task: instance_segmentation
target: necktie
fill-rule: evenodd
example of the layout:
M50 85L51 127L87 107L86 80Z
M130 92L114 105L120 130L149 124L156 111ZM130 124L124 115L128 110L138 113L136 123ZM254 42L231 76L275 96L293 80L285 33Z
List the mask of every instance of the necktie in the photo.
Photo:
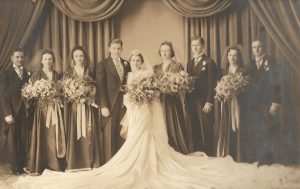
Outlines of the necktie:
M22 80L23 76L23 68L21 67L15 67L15 71L16 71L20 79Z
M121 64L120 60L116 60L118 61L114 61L115 66L118 73L119 77L121 81L123 80L124 72L123 68Z
M203 56L199 56L199 57L194 58L194 66L196 67L200 61L202 57Z

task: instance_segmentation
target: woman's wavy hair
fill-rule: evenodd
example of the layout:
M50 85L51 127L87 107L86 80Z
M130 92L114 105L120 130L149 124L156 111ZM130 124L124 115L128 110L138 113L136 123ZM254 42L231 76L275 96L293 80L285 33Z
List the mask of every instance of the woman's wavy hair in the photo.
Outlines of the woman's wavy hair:
M242 67L244 67L244 63L242 53L242 46L240 45L233 45L226 47L226 48L223 55L222 60L222 62L221 67L226 74L228 73L230 62L229 64L228 57L228 53L231 51L229 50L233 50L237 51L238 61L237 59L238 64Z
M86 52L82 46L75 46L72 50L70 55L71 57L72 62L71 66L72 68L75 64L74 55L73 55L76 50L79 50L83 52L84 58L84 67L89 69L90 67L89 61L89 57L88 57Z
M175 51L173 47L172 42L168 41L163 41L160 45L159 50L159 54L161 57L161 52L160 51L162 46L165 45L169 46L171 50L171 58L175 57Z
M50 54L51 55L53 59L53 63L52 68L53 70L54 65L56 62L55 54L54 53L52 49L43 49L41 53L40 62L42 62L43 55L48 54ZM43 68L43 66L41 63L41 68Z

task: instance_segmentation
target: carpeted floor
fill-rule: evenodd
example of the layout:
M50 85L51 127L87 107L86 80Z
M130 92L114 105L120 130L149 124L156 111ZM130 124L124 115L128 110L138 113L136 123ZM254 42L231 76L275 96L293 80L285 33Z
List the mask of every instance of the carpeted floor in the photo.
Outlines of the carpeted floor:
M0 163L0 188L3 189L10 189L14 188L12 186L15 181L16 181L19 176L14 175L11 173L10 168L8 164Z
M18 178L21 177L25 177L30 175L23 174L20 176L16 176L12 174L11 173L10 169L8 164L0 163L0 189L14 189L13 185ZM299 187L293 188L289 188L282 186L283 187L270 188L273 189L300 189L300 184L300 180L296 180L291 182L299 183L295 185L299 186ZM300 165L296 165L298 166L291 166L298 171L300 171Z

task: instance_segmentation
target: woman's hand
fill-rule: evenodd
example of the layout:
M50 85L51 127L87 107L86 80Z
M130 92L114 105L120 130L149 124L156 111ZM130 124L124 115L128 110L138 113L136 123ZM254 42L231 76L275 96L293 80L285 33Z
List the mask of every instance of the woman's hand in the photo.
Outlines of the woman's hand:
M7 116L5 118L6 123L11 125L12 124L15 122L13 116L11 115Z
M203 110L205 113L210 113L212 109L213 105L214 104L208 103L206 102L204 107Z
M110 115L110 112L108 108L104 107L105 108L101 108L101 112L102 116L107 117Z

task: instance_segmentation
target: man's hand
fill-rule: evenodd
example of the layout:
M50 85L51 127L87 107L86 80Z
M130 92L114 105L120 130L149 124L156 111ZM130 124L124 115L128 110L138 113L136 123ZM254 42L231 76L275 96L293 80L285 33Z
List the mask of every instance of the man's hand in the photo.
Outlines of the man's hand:
M104 107L105 108L101 108L101 112L102 116L107 117L110 115L110 112L108 108Z
M213 104L209 103L206 102L204 107L203 110L205 113L210 113L212 110Z
M280 105L276 103L272 103L272 104L270 108L269 113L273 116L275 116L279 110Z
M5 118L6 123L9 124L13 124L15 122L13 116L11 115L7 116Z

